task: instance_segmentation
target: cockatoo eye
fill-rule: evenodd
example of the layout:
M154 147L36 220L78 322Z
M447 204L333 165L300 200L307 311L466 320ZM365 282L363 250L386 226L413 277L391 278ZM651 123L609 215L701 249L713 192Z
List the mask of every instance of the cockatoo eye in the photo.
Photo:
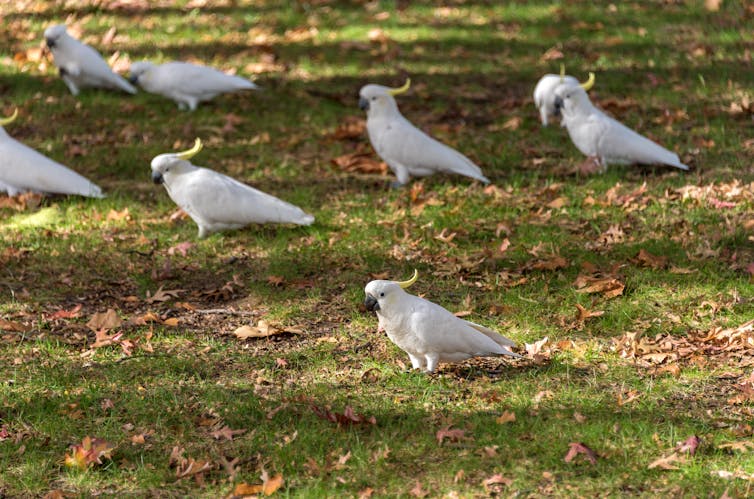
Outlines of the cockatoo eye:
M375 96L371 98L372 101L376 101L377 99L377 97Z
M383 293L382 291L380 294L380 297L384 297L385 295L384 291Z

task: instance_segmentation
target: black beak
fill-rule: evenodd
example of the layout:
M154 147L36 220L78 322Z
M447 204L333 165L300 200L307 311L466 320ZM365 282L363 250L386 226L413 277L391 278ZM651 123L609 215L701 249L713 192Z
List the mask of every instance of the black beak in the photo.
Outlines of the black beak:
M54 48L55 44L55 40L50 38L46 38L46 43L49 49L50 47L50 49Z
M128 80L131 84L136 85L138 81L138 76L133 75L129 77Z
M367 295L364 302L365 308L369 311L376 311L380 310L380 307L378 302L375 298L370 295Z
M368 111L369 109L369 101L366 99L362 97L359 99L359 103L358 105L361 110Z
M152 175L152 179L155 184L162 184L164 180L162 174L159 172L153 172Z
M555 109L557 115L560 115L560 110L563 108L564 102L562 98L558 96L556 96L554 101L554 105Z

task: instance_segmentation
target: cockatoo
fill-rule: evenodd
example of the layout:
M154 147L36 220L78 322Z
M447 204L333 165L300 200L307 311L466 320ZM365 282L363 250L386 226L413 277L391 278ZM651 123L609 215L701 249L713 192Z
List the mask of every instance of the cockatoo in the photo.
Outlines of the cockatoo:
M138 91L123 78L112 71L109 65L95 49L70 36L67 32L65 25L54 25L46 29L44 33L46 43L53 55L55 66L59 68L60 76L74 96L78 95L81 89L85 87L96 87L120 90L134 95Z
M364 304L368 311L375 311L379 322L378 330L385 330L391 341L408 354L413 368L419 368L428 373L435 372L439 362L459 362L473 357L505 355L520 358L522 357L506 348L516 345L513 341L483 326L459 318L441 306L419 297L409 294L403 290L414 284L418 277L418 272L414 271L413 277L406 281L400 282L384 280L376 280L369 282L365 288L366 297Z
M28 191L43 193L68 194L100 198L104 197L100 188L82 176L10 137L3 127L13 122L18 115L17 108L11 116L0 120L0 192L6 192L11 196Z
M182 152L157 155L151 162L152 178L156 184L163 184L172 200L186 212L198 226L198 237L203 238L218 231L240 228L252 223L289 223L301 225L311 225L315 218L291 204L239 182L232 178L212 170L193 165L189 160L203 148L201 140L197 138L194 147Z
M686 170L688 166L680 162L678 155L666 149L608 116L592 104L583 86L566 84L558 85L555 91L555 107L560 110L563 122L567 129L573 143L583 154L596 159L603 170L610 164L663 164Z
M370 84L361 88L359 95L359 107L367 112L367 129L370 141L377 154L385 161L397 177L397 185L405 185L412 176L417 177L426 176L439 172L460 174L480 181L484 183L490 183L479 167L464 155L432 138L414 126L400 113L394 97L407 91L410 86L410 78L401 88L391 88L380 85Z
M540 79L535 87L533 95L534 103L540 113L541 121L543 126L548 126L550 120L560 115L559 111L555 106L554 100L555 100L554 90L561 84L567 84L576 86L581 85L576 78L572 76L565 75L565 68L562 64L560 75L550 74L546 74ZM583 85L591 89L591 84L587 81Z
M151 93L158 94L173 100L178 104L179 109L195 110L200 102L211 100L219 94L259 88L257 85L241 77L230 75L209 67L183 62L172 62L156 65L148 61L132 63L130 70L131 76L128 80L132 83L138 85L144 90Z

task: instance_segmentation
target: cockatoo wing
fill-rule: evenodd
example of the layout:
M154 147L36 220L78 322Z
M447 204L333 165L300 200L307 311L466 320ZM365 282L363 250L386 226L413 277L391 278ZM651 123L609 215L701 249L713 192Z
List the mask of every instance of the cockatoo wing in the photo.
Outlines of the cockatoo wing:
M295 206L237 181L220 173L204 168L200 168L183 176L182 181L170 186L170 193L174 200L190 214L195 214L208 224L234 226L241 226L251 223L292 223L302 225L309 225L314 221L314 217Z
M454 173L473 178L485 183L489 183L489 179L484 176L480 168L464 155L432 138L417 128L401 116L397 119L391 120L388 127L382 131L378 139L379 143L374 145L377 152L388 164L396 163L402 165L414 176L426 176L437 172Z
M591 114L587 116L564 117L564 123L571 138L573 143L583 155L590 156L598 156L598 145L600 138L605 134L608 124L606 117L595 114Z
M680 162L678 155L668 150L617 121L607 116L603 116L606 124L597 144L597 154L605 159L607 163L617 163L664 164L676 167L688 171L688 166Z
M152 69L154 73L149 80L162 90L175 89L195 95L214 94L246 89L254 89L258 88L255 84L241 77L226 74L213 68L187 63L174 62L163 64Z
M412 296L409 311L410 317L409 322L411 331L415 334L417 341L425 345L424 351L440 353L440 359L459 360L474 356L497 355L517 356L505 348L487 334L474 327L466 321L457 317L441 306L421 298Z
M495 331L478 324L474 323L470 321L463 321L468 325L485 335L500 345L509 347L517 345L514 341L507 338L501 335Z
M132 94L136 94L137 90L123 78L112 71L109 65L95 49L75 39L71 39L71 43L61 48L61 51L71 50L71 54L65 54L64 66L66 70L79 77L84 79L87 84L95 86L111 86ZM75 69L75 73L71 72L71 69Z
M18 192L30 191L63 194L72 194L99 198L104 197L100 188L81 175L15 140L7 136L0 139L0 185L5 184L7 191L11 194ZM12 192L6 186L12 186L16 192Z

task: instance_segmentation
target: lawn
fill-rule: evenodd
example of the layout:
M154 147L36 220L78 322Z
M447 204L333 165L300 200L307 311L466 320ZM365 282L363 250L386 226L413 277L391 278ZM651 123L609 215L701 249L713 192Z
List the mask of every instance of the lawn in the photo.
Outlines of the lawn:
M647 496L747 497L754 481L754 160L754 9L741 1L543 2L266 1L16 0L0 3L0 115L20 111L7 133L100 184L108 198L0 196L0 497L224 497L266 494L301 497ZM377 318L363 307L365 284L375 278L406 280L416 268L420 280L409 290L516 340L525 360L489 358L442 366L433 376L410 370L409 358L377 330ZM198 61L252 79L264 90L218 97L189 114L161 96L88 90L73 98L42 48L44 28L61 22L123 72L137 59ZM190 148L197 136L206 146L193 160L302 207L317 218L312 227L256 226L197 239L195 223L180 215L163 187L150 182L150 160L158 154ZM603 175L578 175L582 156L559 125L542 128L531 96L536 80L561 65L578 78L597 74L591 100L618 119L678 153L691 172L662 167L612 166ZM492 182L488 187L458 176L432 176L397 189L369 145L357 91L367 82L399 87L408 76L414 86L396 101L408 120L475 160Z

